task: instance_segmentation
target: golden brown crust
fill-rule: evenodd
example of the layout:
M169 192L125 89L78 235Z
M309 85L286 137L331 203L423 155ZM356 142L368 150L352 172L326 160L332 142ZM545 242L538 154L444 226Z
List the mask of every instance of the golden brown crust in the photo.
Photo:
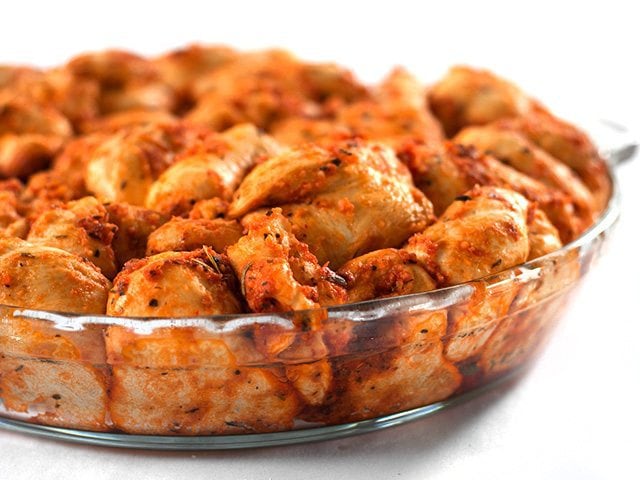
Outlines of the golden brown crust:
M202 76L236 59L239 54L231 48L220 45L207 46L199 45L190 45L190 46L169 52L152 60L163 81L169 85L187 101L191 99L193 95L192 91L194 82Z
M178 118L170 113L165 111L151 110L141 110L136 109L132 110L125 110L96 118L86 121L81 124L81 130L85 133L113 133L119 130L129 127L137 126L170 124L178 122Z
M412 172L416 184L434 204L435 213L439 215L457 198L475 185L509 188L519 193L542 209L558 230L563 241L567 242L577 237L581 228L571 197L559 190L549 186L479 151L474 147L445 142L442 146L431 146L419 144L406 145L399 153L399 157L405 162Z
M435 115L441 122L448 136L452 136L462 128L469 125L483 125L502 118L518 116L528 111L530 107L530 101L517 87L488 71L464 66L457 66L450 69L446 76L433 86L429 91L429 103Z
M41 104L34 100L20 96L13 95L5 91L0 96L0 134L12 133L20 135L25 134L40 134L54 137L63 140L72 135L72 129L67 119L56 109L47 104Z
M73 192L78 192L79 197L88 194L85 181L85 172L86 166L95 148L105 139L104 135L95 133L77 137L69 141L64 148L53 160L51 170L61 177Z
M256 312L267 312L311 309L320 306L326 306L344 303L347 297L343 287L344 281L325 266L321 266L306 244L299 241L291 232L291 226L283 215L281 210L276 208L263 212L259 212L244 218L243 225L248 233L227 250L232 265L241 283L241 287L250 309Z
M510 83L486 71L458 66L428 92L409 72L397 67L375 88L364 88L349 71L332 64L305 64L286 52L276 50L243 54L224 47L193 46L152 60L127 52L114 50L81 55L57 70L3 69L0 97L13 104L3 112L6 146L27 141L25 135L68 137L72 134L66 116L76 128L100 129L100 133L73 139L54 162L51 171L34 174L19 194L3 193L7 201L3 235L25 236L34 221L64 210L64 205L91 192L103 203L120 202L113 210L114 219L121 215L131 233L116 236L118 264L146 254L148 236L154 234L148 253L193 248L205 243L222 250L236 241L240 228L222 218L238 219L262 208L279 206L291 225L291 234L306 244L319 262L338 268L348 260L382 249L400 247L412 234L423 231L434 220L430 198L438 215L476 185L514 189L536 204L530 207L530 258L559 246L554 226L564 242L573 239L592 222L600 207L607 180L589 178L599 167L596 149L580 131L558 119ZM307 124L317 145L302 144L283 152L274 141L252 125L236 125L244 119L280 134L302 137ZM172 114L182 115L190 102L197 102L189 117L215 107L213 127L235 126L220 135L184 122ZM448 134L473 125L487 125L464 129L456 138L493 152L516 169L479 152L444 142L439 120ZM192 218L195 223L176 221L152 234L166 220L159 213ZM36 223L31 238L41 237L43 220ZM133 212L124 203L150 208ZM390 150L373 140L392 146L402 162ZM79 240L68 248L83 249ZM102 264L109 276L116 272Z
M41 104L29 98L15 95L9 91L0 92L0 178L11 177L25 177L47 166L51 159L63 145L66 139L72 135L72 129L68 120L55 108L47 104Z
M219 135L208 135L203 141L192 146L176 158L175 163L170 167L150 186L145 202L147 207L170 215L186 215L198 201L216 197L225 200L230 200L233 193L248 170L257 163L277 153L279 148L272 138L259 132L253 125L243 124L234 127Z
M204 246L208 246L220 253L224 253L228 247L234 244L242 237L243 229L237 221L220 219L184 219L175 217L152 232L148 238L146 252L148 256L170 251L189 251L198 249Z
M423 267L419 265L416 256L403 250L388 249L374 251L355 258L344 264L336 273L346 280L349 303L353 303L368 300L428 291L436 288L436 284Z
M0 239L0 285L0 304L63 312L93 314L105 313L107 294L111 284L92 263L77 256L56 248L32 244L15 238Z
M242 303L239 297L235 279L227 259L205 247L191 252L167 252L142 259L129 261L115 279L113 288L110 292L107 308L107 314L115 316L148 317L201 316L242 312Z
M331 145L337 141L355 137L385 143L396 148L409 141L417 141L425 143L439 143L443 138L442 128L427 107L424 94L425 90L418 80L404 69L396 68L384 79L380 86L368 95L354 101L334 104L323 116L290 116L272 125L273 134L279 140L288 145L301 145L308 142Z
M113 279L117 271L114 252L111 246L117 227L108 221L107 210L93 196L64 204L63 206L46 211L39 215L31 227L27 240L32 243L58 248L75 254L94 263L107 278Z
M313 102L306 97L297 80L300 70L300 63L287 53L278 50L243 55L236 60L223 65L198 80L194 86L194 93L197 99L196 105L186 116L190 121L208 126L218 132L239 123L250 122L261 128L268 128L273 121L286 116L314 111Z
M575 126L554 116L541 106L537 105L535 109L520 117L500 120L495 124L500 128L516 130L524 135L531 141L539 147L574 170L592 193L595 199L597 213L601 212L605 207L611 192L611 185L607 173L606 164L599 154L597 148L584 132Z
M581 232L594 222L596 211L595 198L573 170L530 142L518 132L505 130L490 125L483 127L469 127L464 129L454 138L455 142L473 146L492 155L504 163L527 175L537 179L544 184L551 188L556 189L569 196L573 202L577 217L580 221L579 231Z
M262 206L280 206L291 224L295 235L310 246L311 250L321 263L328 262L333 269L363 253L381 248L400 246L411 234L423 230L432 220L431 203L414 187L409 172L390 149L381 145L353 142L342 142L330 148L325 148L309 145L290 150L259 165L247 175L235 194L228 213L233 219Z
M176 155L210 133L205 130L181 123L169 123L158 125L141 125L118 131L105 137L91 152L86 165L85 178L88 190L104 203L125 202L142 207L151 185L162 173L174 163Z
M585 133L575 126L554 116L539 102L524 95L517 87L489 72L467 67L453 67L447 75L431 89L429 96L430 104L448 135L452 136L465 127L476 125L494 124L496 128L513 131L523 135L534 144L575 171L594 196L593 208L599 214L605 207L611 192L611 186L606 167L595 146Z
M11 81L4 85L4 91L31 100L40 105L48 105L56 109L68 119L76 128L85 121L95 118L98 114L98 85L93 80L78 78L65 68L55 68L55 69L39 71L31 70L17 72Z
M418 141L426 143L439 142L443 139L443 132L441 126L435 119L428 108L426 103L424 86L406 70L401 68L396 68L385 78L371 100L365 100L348 105L337 111L336 122L349 128L354 135L367 139L386 143L395 147L407 141Z
M32 67L20 65L8 65L4 64L0 66L0 89L10 88L14 86L16 82L20 81L24 77L38 77L41 73L41 71Z
M89 53L77 56L66 65L66 69L78 78L93 80L99 85L99 96L98 101L100 113L105 114L130 109L163 110L171 111L176 105L175 93L171 87L161 81L159 72L151 61L137 55L127 52L115 50L109 50L102 52Z
M527 220L530 206L524 197L512 191L493 187L475 187L452 203L438 220L422 232L411 237L405 249L415 254L418 260L435 280L439 286L452 285L483 277L522 263L529 257L529 247Z
M306 251L321 268L341 268L351 280L351 300L375 298L431 288L429 277L440 287L505 268L504 262L490 268L485 264L504 242L509 264L525 252L529 260L557 249L583 232L602 209L610 190L604 164L592 142L577 128L561 120L509 82L489 72L468 67L455 67L429 91L407 71L397 67L378 85L366 88L347 70L333 64L308 64L281 50L242 53L226 47L194 45L153 59L118 50L82 54L58 69L42 70L20 67L0 67L0 175L27 175L53 161L50 169L30 174L25 187L0 189L0 228L3 237L20 237L66 249L93 260L109 278L130 259L152 254L197 249L205 245L221 252L242 242L240 220L250 227L268 208L279 207L288 224L282 228L296 241L294 250ZM518 191L528 200L525 217L482 204L486 218L477 212L463 212L457 199L479 193L478 187ZM462 242L451 256L437 247L445 242ZM270 131L294 148L284 149L261 129ZM78 202L94 205L84 213L73 212ZM453 135L467 147L445 141L444 134ZM458 220L469 228L447 233ZM383 267L377 273L367 272L379 259ZM270 251L255 238L255 251ZM400 247L415 233L408 250ZM458 208L456 220L446 216ZM96 133L73 136L82 130ZM163 226L170 216L181 216ZM412 265L414 253L421 263Z

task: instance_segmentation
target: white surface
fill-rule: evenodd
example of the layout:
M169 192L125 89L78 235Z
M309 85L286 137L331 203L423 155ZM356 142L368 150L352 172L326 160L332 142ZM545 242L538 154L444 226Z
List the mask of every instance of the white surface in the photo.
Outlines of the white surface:
M637 247L640 158L619 168L623 193L623 216L606 256L591 274L540 361L521 381L427 419L378 433L326 443L248 451L203 453L156 453L76 446L0 431L0 479L201 479L303 479L544 478L573 479L640 478L638 463L640 420L640 315L638 311L640 258ZM513 79L557 111L576 119L602 116L627 124L640 133L637 54L637 16L629 3L608 2L588 7L572 2L513 3L507 8L484 1L468 5L454 2L418 9L403 1L379 6L327 2L295 3L292 10L273 0L259 3L227 2L205 7L186 0L157 5L129 2L76 3L49 2L47 6L21 1L3 7L0 35L0 62L28 62L49 66L83 50L119 46L152 53L193 41L223 42L248 49L280 44L310 59L334 59L353 67L363 78L377 79L393 64L405 64L427 81L436 79L451 63L464 62L489 67Z

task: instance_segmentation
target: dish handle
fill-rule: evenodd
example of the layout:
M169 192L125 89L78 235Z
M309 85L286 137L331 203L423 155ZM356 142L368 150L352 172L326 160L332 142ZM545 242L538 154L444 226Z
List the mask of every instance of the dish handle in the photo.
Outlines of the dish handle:
M612 167L616 166L635 157L640 146L640 142L637 136L623 125L609 120L601 119L597 124L588 129L589 133L600 147L601 154L609 162Z

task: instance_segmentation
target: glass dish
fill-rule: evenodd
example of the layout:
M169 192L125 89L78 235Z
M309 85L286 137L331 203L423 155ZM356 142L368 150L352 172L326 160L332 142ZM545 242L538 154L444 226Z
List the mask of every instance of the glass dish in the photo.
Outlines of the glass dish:
M204 318L138 319L74 315L0 306L0 425L10 429L90 444L157 449L223 449L277 445L342 437L387 427L425 416L487 390L527 366L545 344L575 290L598 257L619 215L619 195L612 174L613 192L606 211L586 233L558 251L490 277L430 292L315 310L276 314L230 315ZM287 342L277 357L262 354L272 342ZM622 148L609 152L609 158L619 162Z

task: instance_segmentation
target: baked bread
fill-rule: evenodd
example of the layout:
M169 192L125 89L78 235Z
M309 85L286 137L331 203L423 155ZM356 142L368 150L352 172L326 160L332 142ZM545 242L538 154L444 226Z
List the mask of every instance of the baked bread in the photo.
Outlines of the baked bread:
M224 46L192 46L154 58L117 50L84 54L53 70L0 67L0 399L7 413L54 425L147 434L224 434L289 430L299 419L327 424L375 417L449 398L479 375L494 378L520 365L536 350L552 324L544 319L563 306L557 299L538 305L579 278L579 259L571 257L546 268L539 281L523 286L511 279L519 265L558 250L590 227L606 207L611 187L606 167L588 136L491 71L456 66L429 88L404 69L396 68L376 86L363 85L350 71L336 65L308 63L282 50L243 53ZM352 322L326 313L328 307L432 291L464 283L470 292L461 303L419 315L408 312L383 322ZM83 332L60 331L46 321L21 317L21 308L111 317L94 318ZM183 317L202 319L175 329L164 322ZM215 316L214 328L201 317Z

